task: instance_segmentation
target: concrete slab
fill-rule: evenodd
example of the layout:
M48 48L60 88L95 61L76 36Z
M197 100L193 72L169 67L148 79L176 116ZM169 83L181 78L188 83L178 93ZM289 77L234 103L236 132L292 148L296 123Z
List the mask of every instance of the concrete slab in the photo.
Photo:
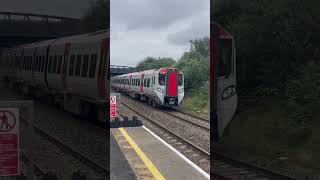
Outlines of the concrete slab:
M198 180L207 179L203 175L194 168L166 146L143 128L141 127L136 127L132 128L130 127L125 129L135 142L148 157L153 163L156 167L166 179L185 180L191 180L200 179Z
M110 179L113 180L135 180L136 178L135 174L128 163L128 162L126 159L114 137L112 133L110 133Z

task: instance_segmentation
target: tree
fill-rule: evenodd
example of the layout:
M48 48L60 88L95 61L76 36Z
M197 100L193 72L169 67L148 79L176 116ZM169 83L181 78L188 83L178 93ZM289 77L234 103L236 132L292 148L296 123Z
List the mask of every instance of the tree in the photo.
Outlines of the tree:
M169 67L173 66L176 62L174 59L170 58L161 58L157 59L152 57L148 57L141 61L140 61L136 67L136 70L140 71L145 70L154 69L158 69L164 67Z
M91 6L90 7L83 17L81 19L81 27L82 31L87 32L92 32L104 29L109 29L110 25L110 0L98 0L94 2L91 2Z

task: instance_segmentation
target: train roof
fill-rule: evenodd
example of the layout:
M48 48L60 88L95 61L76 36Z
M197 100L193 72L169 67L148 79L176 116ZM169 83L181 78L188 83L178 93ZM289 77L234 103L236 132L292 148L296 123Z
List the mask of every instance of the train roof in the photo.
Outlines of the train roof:
M98 31L89 33L76 35L59 38L36 42L33 43L20 45L15 47L16 48L31 48L43 46L54 45L58 45L68 43L80 43L87 42L85 43L91 42L95 42L104 38L104 37L107 38L109 37L109 31L107 30L102 30Z
M178 68L174 67L161 67L163 68L155 69L147 70L135 72L132 73L124 74L112 77L111 79L114 78L119 78L124 77L130 75L137 75L142 73L147 74L154 73L152 72L158 71L162 73L166 73L168 69L169 68L173 68L179 70L180 75L182 73Z

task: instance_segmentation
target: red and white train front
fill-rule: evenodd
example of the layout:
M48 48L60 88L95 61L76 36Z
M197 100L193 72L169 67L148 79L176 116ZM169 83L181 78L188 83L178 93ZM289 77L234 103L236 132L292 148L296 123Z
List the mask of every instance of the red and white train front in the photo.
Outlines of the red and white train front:
M184 96L183 75L181 71L176 68L162 68L157 71L158 78L158 82L156 90L157 98L158 96L162 106L170 106L174 105L175 106L179 106Z
M111 81L112 83L111 85L113 89L127 94L143 101L147 101L150 105L166 107L175 106L179 106L184 96L184 80L183 73L179 69L172 67L164 67L164 68L149 70L127 74L122 75L113 77Z

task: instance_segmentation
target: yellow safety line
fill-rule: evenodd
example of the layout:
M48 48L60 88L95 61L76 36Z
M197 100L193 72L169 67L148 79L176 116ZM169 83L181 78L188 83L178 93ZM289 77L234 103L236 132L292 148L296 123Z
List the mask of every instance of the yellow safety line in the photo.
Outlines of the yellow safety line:
M161 180L165 180L165 179L162 175L154 165L149 159L142 151L139 147L128 134L123 128L119 128L120 131L129 143L139 156L145 164L156 179Z

